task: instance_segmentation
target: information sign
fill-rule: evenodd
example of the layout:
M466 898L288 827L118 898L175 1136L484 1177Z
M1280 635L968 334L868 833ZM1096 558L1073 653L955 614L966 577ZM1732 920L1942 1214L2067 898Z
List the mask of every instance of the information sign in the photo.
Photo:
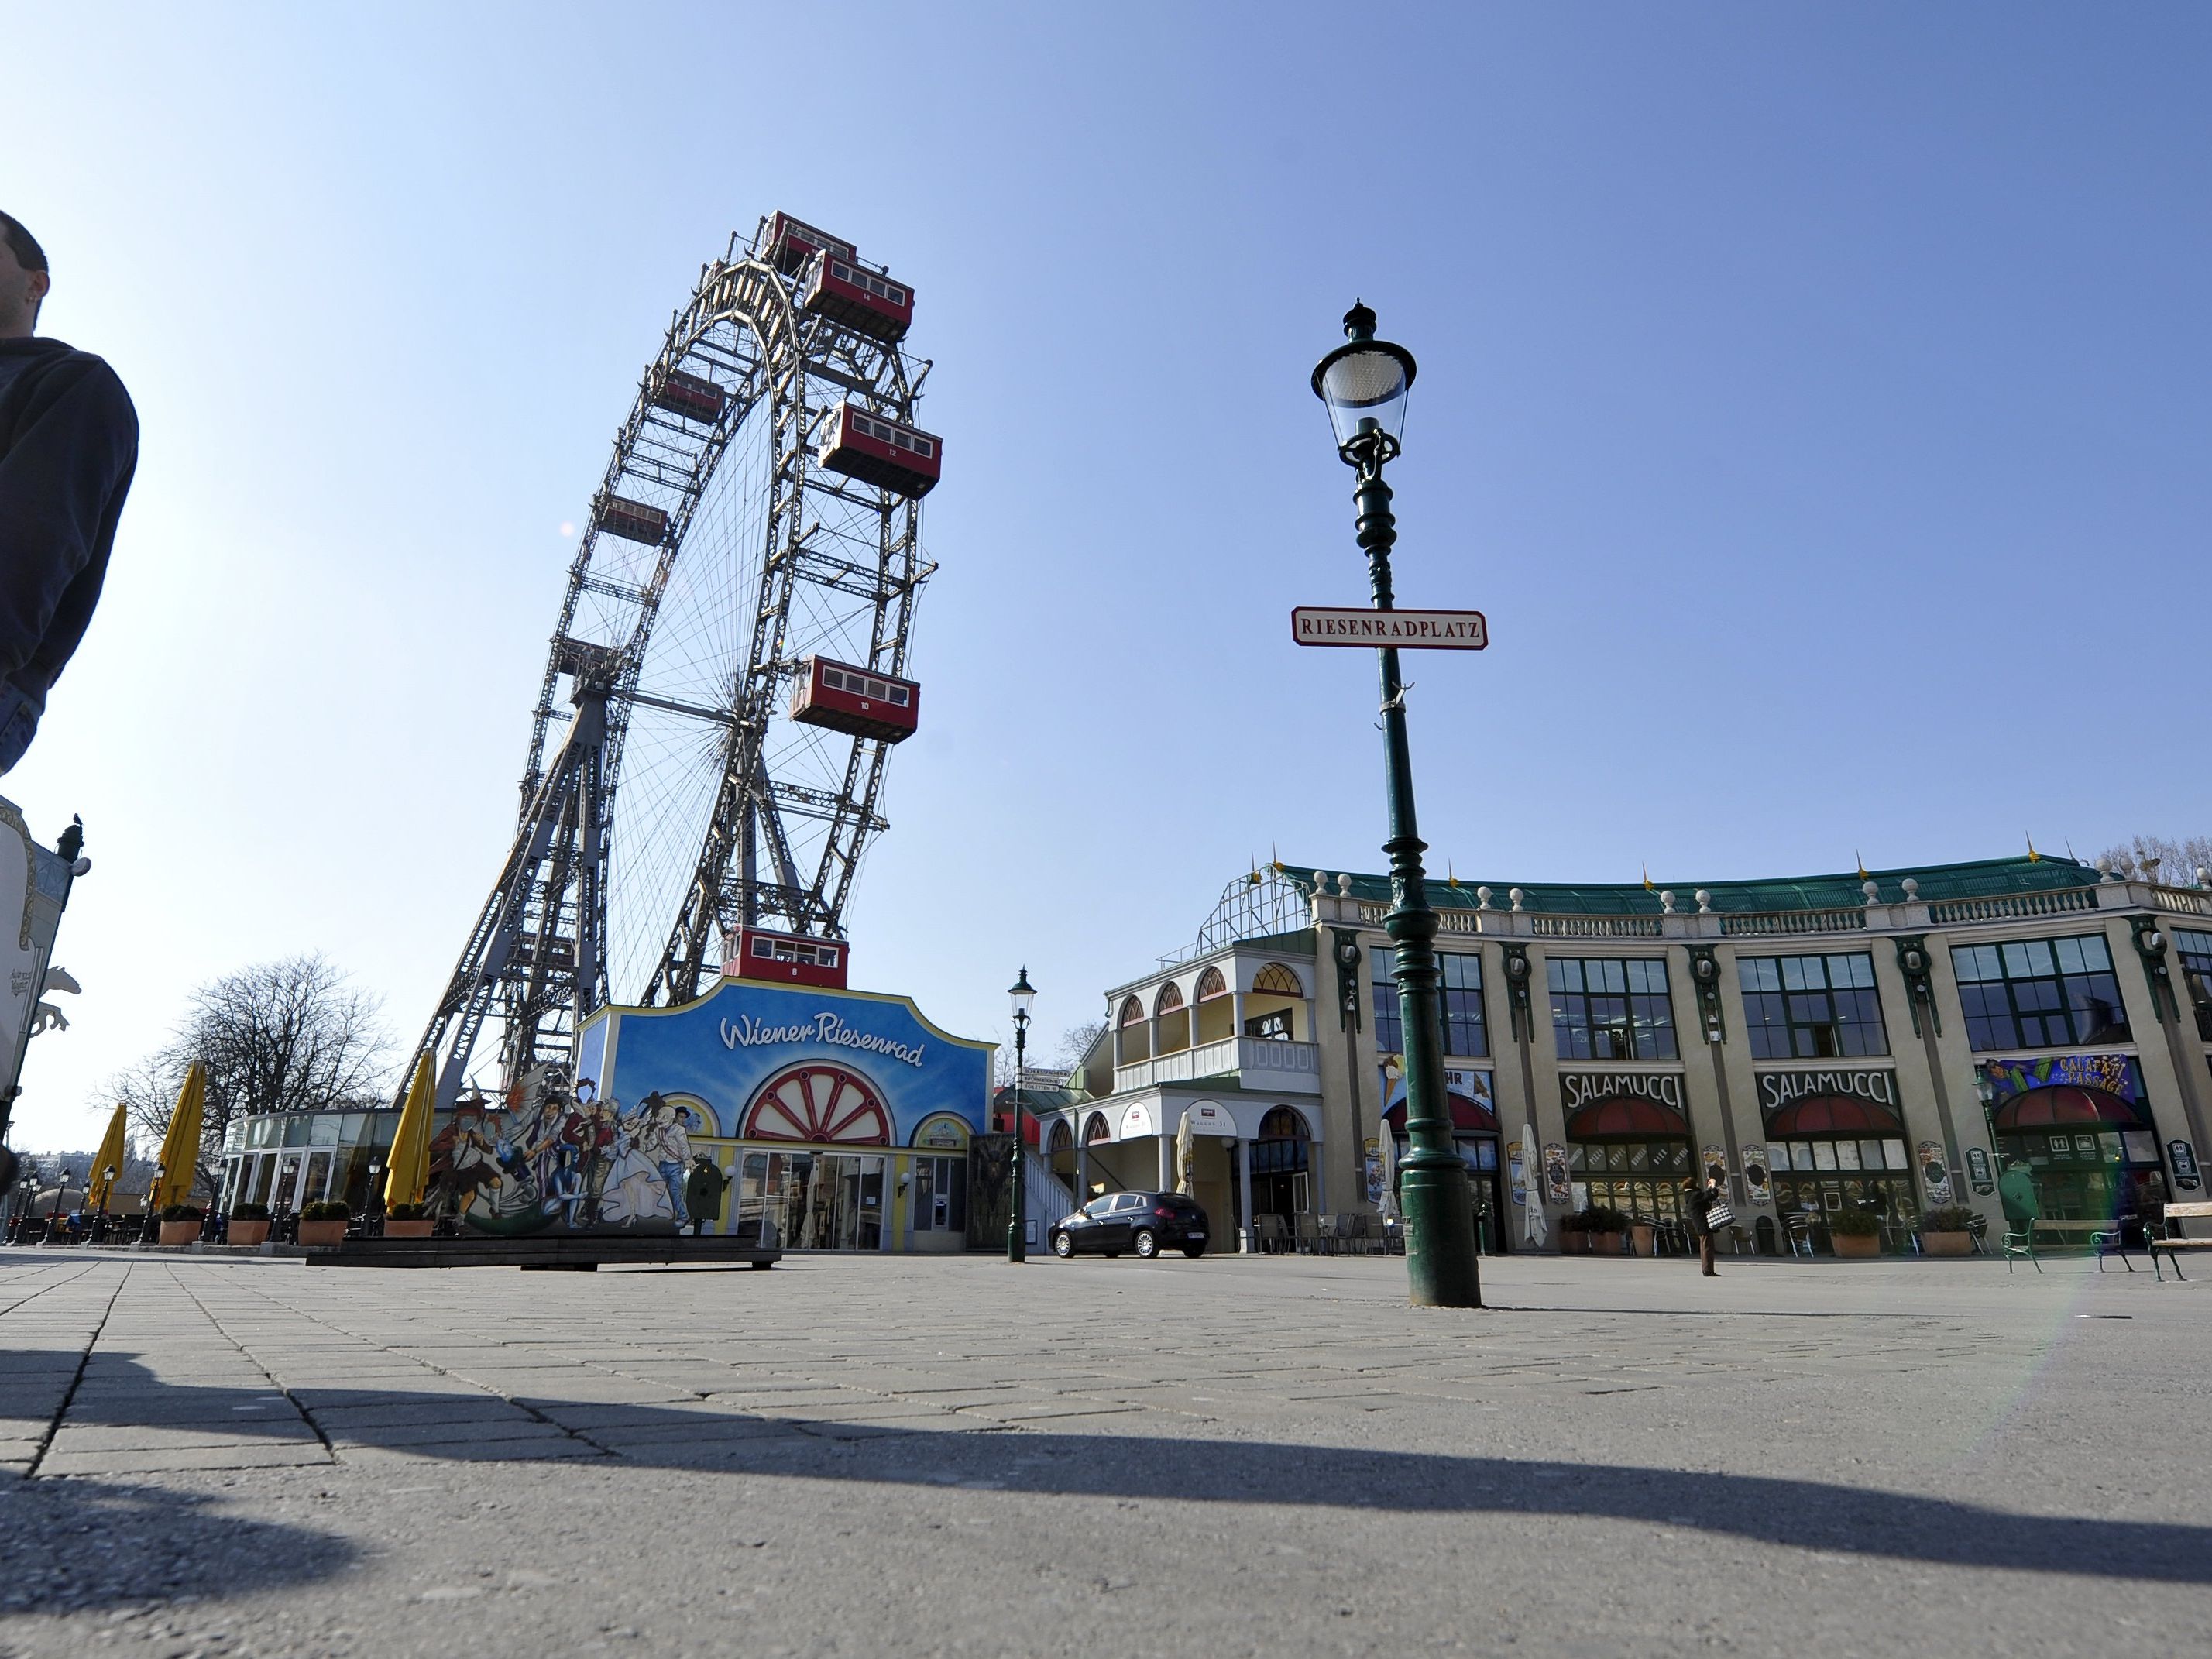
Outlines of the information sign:
M1402 610L1383 611L1356 607L1297 607L1291 612L1293 639L1300 646L1426 648L1478 650L1487 647L1486 619L1480 611Z

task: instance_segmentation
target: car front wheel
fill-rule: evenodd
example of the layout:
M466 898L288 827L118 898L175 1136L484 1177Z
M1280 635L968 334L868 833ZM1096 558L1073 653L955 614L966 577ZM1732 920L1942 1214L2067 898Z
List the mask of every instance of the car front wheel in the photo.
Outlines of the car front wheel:
M1051 1248L1056 1255L1064 1259L1071 1257L1074 1249L1072 1237L1064 1231L1054 1233L1051 1241Z
M1157 1236L1151 1229L1139 1231L1134 1236L1133 1245L1136 1253L1140 1258L1149 1260L1157 1256L1159 1246Z

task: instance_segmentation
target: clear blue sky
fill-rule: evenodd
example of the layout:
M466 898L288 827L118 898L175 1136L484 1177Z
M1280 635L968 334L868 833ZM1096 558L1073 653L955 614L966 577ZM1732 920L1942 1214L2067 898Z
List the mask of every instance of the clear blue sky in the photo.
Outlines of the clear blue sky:
M852 239L917 288L927 424L948 439L915 654L930 724L892 765L889 816L852 909L858 984L915 991L942 1024L1003 1037L1003 988L1026 962L1047 1034L1100 1010L1099 991L1182 943L1251 854L1373 870L1383 828L1370 660L1289 644L1287 607L1363 598L1347 486L1305 378L1355 294L1421 359L1399 489L1401 601L1485 608L1492 649L1416 663L1412 704L1425 830L1464 879L1698 880L1958 859L2205 830L2205 641L2212 14L2188 5L876 7L53 7L12 10L1 202L45 240L56 271L44 330L109 356L138 400L145 453L103 607L27 763L0 785L46 839L82 811L92 856L58 952L86 984L72 1030L33 1046L20 1140L90 1143L96 1080L161 1038L191 984L252 960L319 948L379 992L410 1042L506 848L531 708L571 543L643 363L726 234L781 206Z

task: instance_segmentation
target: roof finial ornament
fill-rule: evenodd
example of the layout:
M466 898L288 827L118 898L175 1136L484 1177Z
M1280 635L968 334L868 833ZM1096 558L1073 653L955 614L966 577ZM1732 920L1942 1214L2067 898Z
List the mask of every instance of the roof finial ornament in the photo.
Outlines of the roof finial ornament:
M1699 889L1693 894L1699 914L1710 914L1711 908L1711 895L1709 890Z
M1346 898L1352 897L1352 878L1349 873L1340 872L1336 878L1338 891L1340 896Z
M1492 908L1492 889L1486 885L1480 885L1475 889L1478 900L1478 908L1481 910L1488 910ZM2204 873L2200 870L2200 877Z
M1659 895L1662 908L1662 914L1674 915L1675 896L1672 890L1662 890Z
M1879 902L1878 884L1872 878L1863 883L1862 889L1866 904L1870 906Z
M1509 890L1509 896L1511 910L1517 913L1522 910L1525 890L1516 886Z
M1901 884L1906 902L1917 902L1919 884L1916 878L1908 876L1903 878Z
M1313 892L1316 897L1324 897L1328 896L1328 872L1317 870L1315 874Z

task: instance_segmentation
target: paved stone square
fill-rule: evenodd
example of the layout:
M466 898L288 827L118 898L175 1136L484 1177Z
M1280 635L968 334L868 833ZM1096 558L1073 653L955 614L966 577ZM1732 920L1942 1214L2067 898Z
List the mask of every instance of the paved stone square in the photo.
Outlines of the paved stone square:
M1711 1282L1683 1263L1515 1258L1486 1262L1488 1311L1410 1310L1400 1261L1347 1258L1001 1263L981 1258L792 1257L775 1271L343 1272L297 1263L7 1250L0 1263L0 1653L150 1656L523 1654L1143 1655L2204 1652L2212 1649L2212 1275L2180 1285L2074 1259L2008 1274L2001 1262L1730 1263Z

